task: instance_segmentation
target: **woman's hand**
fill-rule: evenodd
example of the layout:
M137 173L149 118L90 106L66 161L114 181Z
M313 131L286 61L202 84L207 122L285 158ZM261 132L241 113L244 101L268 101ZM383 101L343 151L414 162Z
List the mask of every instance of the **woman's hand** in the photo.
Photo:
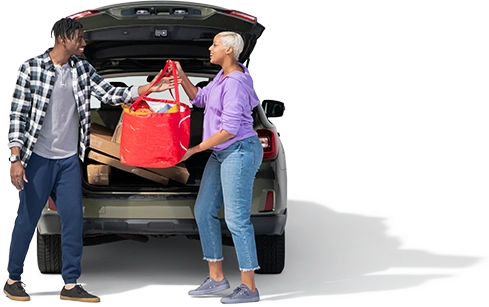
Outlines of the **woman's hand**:
M194 154L198 152L196 147L198 146L193 147L189 148L180 161L181 162L185 161L186 160Z
M185 75L185 73L182 68L180 63L178 62L180 61L173 61L175 64L176 69L177 73L177 75L179 78L184 75ZM172 67L171 64L169 67L169 71L172 72Z
M176 69L179 80L181 79L180 83L182 87L187 95L190 101L194 100L198 92L198 88L195 87L183 70L181 65L178 61L174 61L172 62L176 65L171 65L170 66L169 70L172 71L172 66Z

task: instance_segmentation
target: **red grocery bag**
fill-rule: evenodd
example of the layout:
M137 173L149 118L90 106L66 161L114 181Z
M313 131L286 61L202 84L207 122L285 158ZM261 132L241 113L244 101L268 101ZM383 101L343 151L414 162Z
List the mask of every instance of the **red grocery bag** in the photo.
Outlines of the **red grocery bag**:
M162 99L154 99L147 96L147 91L141 95L131 106L123 105L123 112L120 145L120 161L122 164L139 167L156 168L164 168L173 166L179 163L188 148L190 137L190 109L188 105L180 102L178 84L174 87L175 95L175 101ZM172 73L175 81L177 80L176 66L173 61L168 60L160 77L153 84ZM166 104L170 109L163 112L156 112L151 109L147 102ZM172 64L172 71L167 70Z

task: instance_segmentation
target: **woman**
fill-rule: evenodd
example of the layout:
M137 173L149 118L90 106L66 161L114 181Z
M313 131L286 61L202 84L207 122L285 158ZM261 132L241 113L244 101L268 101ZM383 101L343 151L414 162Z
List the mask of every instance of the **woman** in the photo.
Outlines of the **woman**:
M241 284L229 295L221 299L221 303L242 303L259 301L259 293L255 284L254 271L259 269L253 226L250 220L252 191L254 179L262 161L263 149L256 132L253 128L252 110L259 104L259 100L253 88L253 81L246 67L237 61L245 43L240 35L233 32L221 32L214 37L213 43L209 49L211 63L220 65L222 69L208 85L202 88L195 87L182 70L180 63L176 62L176 68L183 88L195 107L205 107L203 141L188 150L182 159L184 161L194 154L209 149L213 151L206 164L194 210L200 236L204 257L209 267L209 276L198 288L190 291L188 295L205 295L228 289L230 286L223 273L222 264L223 259L222 250L221 226L217 214L224 202L225 222L232 235L241 274Z

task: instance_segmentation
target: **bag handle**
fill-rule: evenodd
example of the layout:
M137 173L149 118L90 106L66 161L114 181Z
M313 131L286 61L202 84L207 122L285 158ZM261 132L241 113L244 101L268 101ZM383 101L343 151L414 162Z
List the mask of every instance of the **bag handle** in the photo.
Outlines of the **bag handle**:
M179 121L179 126L180 132L182 128L181 126L184 121L190 118L190 115L188 115L184 117ZM182 144L182 139L180 138L179 142L181 147L184 151L186 151L189 149Z
M164 77L170 76L173 72L174 81L176 80L178 81L176 68L176 64L171 59L167 60L165 65L160 76L151 83L151 84L144 93L137 98L135 102L131 105L130 110L132 111L136 110L136 108L143 100L147 95L150 89ZM175 88L176 99L175 100L178 107L179 109L180 105L180 100L178 87L178 83L177 81L177 85ZM171 73L169 70L170 64L171 66Z
M167 76L171 76L169 75L173 74L174 82L177 81L177 82L175 89L174 87L175 91L176 98L174 97L172 92L170 88L169 90L172 97L175 101L177 106L180 107L180 100L179 91L178 86L179 88L178 80L177 71L175 62L169 59L166 64L165 67L168 66L168 68L171 64L171 73L169 70L166 75Z

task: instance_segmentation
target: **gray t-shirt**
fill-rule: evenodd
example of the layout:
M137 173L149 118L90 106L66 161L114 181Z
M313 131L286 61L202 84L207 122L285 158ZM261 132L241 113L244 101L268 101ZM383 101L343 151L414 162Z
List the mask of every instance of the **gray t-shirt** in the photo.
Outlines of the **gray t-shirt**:
M72 75L71 66L67 63L63 66L55 65L56 74L54 88L39 136L33 151L40 156L51 159L60 159L69 157L78 153L79 116L73 92Z

